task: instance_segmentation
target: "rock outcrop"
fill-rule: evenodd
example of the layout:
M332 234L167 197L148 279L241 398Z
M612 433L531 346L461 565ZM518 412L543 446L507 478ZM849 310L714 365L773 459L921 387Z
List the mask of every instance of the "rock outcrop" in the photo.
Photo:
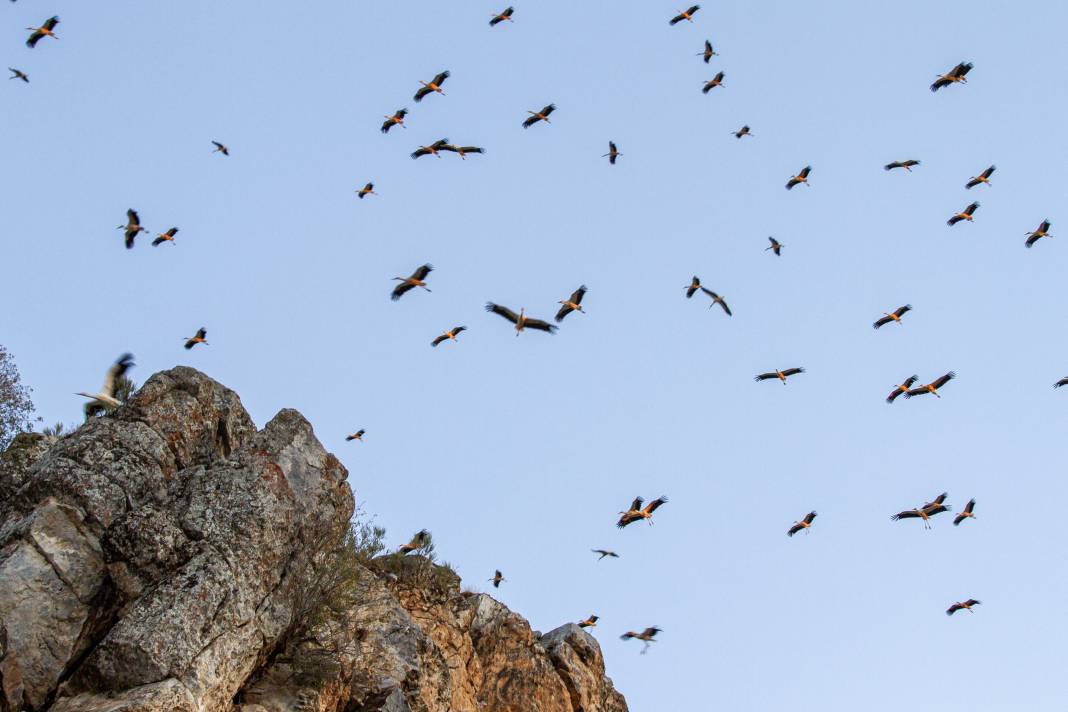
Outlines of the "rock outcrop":
M0 712L224 712L334 711L339 712L625 712L626 703L607 678L596 639L571 624L539 637L525 620L488 596L462 592L455 574L418 557L387 557L352 565L351 606L308 628L309 583L324 560L315 556L346 529L355 505L344 467L317 442L310 424L296 411L283 410L259 432L233 392L192 369L181 367L152 376L128 404L62 438L21 435L0 458Z

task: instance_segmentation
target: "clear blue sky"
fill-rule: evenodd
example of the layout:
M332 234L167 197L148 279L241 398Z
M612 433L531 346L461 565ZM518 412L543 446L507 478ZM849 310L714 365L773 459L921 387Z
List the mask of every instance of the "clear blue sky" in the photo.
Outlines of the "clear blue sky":
M676 709L774 710L802 704L828 710L1063 710L1067 580L1061 515L1068 394L1049 387L1068 372L1068 245L1057 236L1025 251L1023 237L1045 217L1068 232L1063 183L1067 6L1052 2L707 2L692 25L667 26L679 2L516 2L515 24L487 27L493 3L88 2L24 0L3 6L3 64L25 69L32 83L5 82L0 117L4 319L0 340L13 351L45 422L78 420L82 403L72 392L97 387L104 369L123 350L136 353L135 381L179 363L197 367L236 390L261 426L281 407L298 407L348 468L357 499L399 543L421 526L433 530L439 552L477 589L499 566L509 580L495 594L543 631L596 612L609 672L636 712ZM569 316L558 335L522 334L481 308L489 299L545 317L582 282L589 314ZM930 531L888 517L946 490L955 509L976 496L978 520L955 529L944 515ZM180 226L177 244L124 250L117 226L132 206L151 230ZM928 381L953 368L959 375L942 397L883 403L891 387L913 372ZM615 514L636 495L670 497L654 525L615 530ZM441 137L487 147L486 156L408 159L410 150ZM431 261L430 287L390 302L390 278ZM733 319L682 293L693 273L729 300ZM927 84L962 59L975 62L968 83L931 95ZM60 14L59 39L27 50L22 28ZM665 630L648 656L617 638L624 630L657 624ZM451 69L445 96L412 103L418 81ZM752 382L756 372L801 364L808 372L783 385ZM874 318L906 302L915 307L903 326L872 331ZM525 111L556 102L552 125L521 129ZM786 527L812 508L821 513L810 535L787 539ZM410 128L380 135L381 116L407 106ZM458 343L430 349L431 338L457 323L470 327ZM985 603L972 615L944 616L948 604L974 595ZM982 201L974 224L944 225L973 198ZM964 191L964 182L994 162L993 187ZM783 190L787 177L811 163L811 189ZM181 339L204 325L212 345L186 353ZM913 174L881 170L886 161L920 158ZM703 97L700 85L722 68L727 86ZM696 55L707 37L721 54L706 67ZM614 168L601 158L612 138L625 155ZM623 558L596 563L590 547L616 548ZM352 191L371 179L381 195L358 201ZM781 259L764 251L768 234L785 243ZM746 122L756 136L738 142L728 133ZM229 144L232 158L211 155L212 138ZM367 442L345 444L345 433L364 427Z

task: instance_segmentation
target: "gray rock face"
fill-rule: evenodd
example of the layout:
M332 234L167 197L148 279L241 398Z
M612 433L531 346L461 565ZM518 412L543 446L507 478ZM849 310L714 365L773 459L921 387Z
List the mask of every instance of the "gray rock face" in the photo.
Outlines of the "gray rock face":
M0 458L0 712L284 712L305 711L392 712L543 711L624 712L627 706L606 677L597 641L571 625L539 638L524 620L489 597L460 593L456 575L414 557L358 568L354 605L308 635L292 636L313 552L346 526L355 506L344 467L318 443L308 422L296 411L284 410L257 432L236 394L194 370L182 367L154 375L127 405L63 438L21 437Z

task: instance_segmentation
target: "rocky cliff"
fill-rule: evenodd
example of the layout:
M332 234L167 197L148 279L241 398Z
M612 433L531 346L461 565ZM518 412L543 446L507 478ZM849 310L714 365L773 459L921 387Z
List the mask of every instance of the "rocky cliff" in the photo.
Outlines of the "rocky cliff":
M521 617L486 595L462 593L455 575L415 556L352 564L346 607L307 625L320 575L332 561L317 555L346 528L355 506L345 468L317 442L310 424L296 411L284 410L258 432L236 394L192 369L180 367L151 377L129 404L61 439L24 434L0 458L0 712L36 711L75 712L269 711L424 712L623 712L627 705L607 677L596 639L570 624L541 636Z

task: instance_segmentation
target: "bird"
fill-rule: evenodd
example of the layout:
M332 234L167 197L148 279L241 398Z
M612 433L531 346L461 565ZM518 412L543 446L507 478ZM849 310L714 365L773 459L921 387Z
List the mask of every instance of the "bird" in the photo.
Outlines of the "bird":
M549 115L556 110L555 104L549 104L542 108L540 112L528 111L526 112L532 115L523 121L523 125L522 123L523 128L529 128L540 121L544 121L550 124Z
M414 94L414 101L418 103L422 101L424 97L432 93L437 93L445 96L441 88L446 79L450 77L450 72L446 70L438 74L429 82L418 81L423 86Z
M18 79L25 83L29 83L29 78L27 74L18 69L9 67L8 69L12 72L12 76L8 78L11 80Z
M885 401L889 404L892 404L897 398L903 394L906 394L911 387L918 379L918 375L912 375L901 384L895 387L893 391L888 396Z
M444 147L448 145L448 138L442 138L428 146L421 146L410 154L411 159L417 159L425 155L434 155L440 159L440 151L445 150Z
M152 243L152 246L158 246L165 242L169 242L173 243L175 236L179 230L177 227L173 227L164 233L159 233Z
M655 626L646 628L640 633L629 631L620 636L622 640L637 639L643 641L645 645L642 650L642 654L645 654L651 643L655 642L654 637L663 630Z
M694 5L684 11L679 11L677 15L670 20L669 24L673 26L684 20L691 22L693 21L693 15L700 9L700 5Z
M989 178L996 169L996 165L991 165L980 174L981 175L971 177L965 186L967 190L982 184L990 185Z
M53 16L47 20L39 27L27 27L26 29L32 32L26 43L27 47L34 48L39 41L44 37L48 36L54 39L59 39L54 33L54 29L60 22L58 16Z
M686 298L691 298L701 287L700 279L696 275L692 277L692 280L689 286L685 287L686 291Z
M184 344L185 350L190 350L198 344L208 345L206 338L206 329L201 326L193 337L187 337Z
M467 154L485 154L485 148L474 146L458 146L451 144L445 144L438 149L440 150L457 153L463 161Z
M940 513L950 511L950 507L944 503L948 493L943 492L932 501L924 504L919 508L902 511L890 517L892 521L897 521L910 518L922 518L925 529L930 529L930 517Z
M771 250L777 256L781 256L781 250L783 245L773 237L768 236L768 239L770 243L769 247L765 248L765 251Z
M587 290L586 285L582 285L574 291L568 299L557 302L562 305L555 317L555 321L559 323L569 314L573 311L585 313L581 303Z
M883 166L885 171L890 171L896 168L904 168L907 172L911 172L911 168L914 166L920 165L920 160L909 159L904 161L894 161Z
M952 226L961 221L973 222L973 215L979 206L979 202L972 202L962 211L955 214L947 220L947 225Z
M609 141L609 152L601 156L604 157L608 157L610 165L615 165L618 157L622 155L618 150L617 146L613 141Z
M723 298L715 292L704 287L701 287L701 291L707 295L712 299L712 303L708 306L711 308L717 304L719 305L728 316L732 316L732 313L729 307Z
M435 338L431 343L431 347L436 347L441 343L448 340L456 341L456 338L458 334L466 330L467 326L456 326Z
M374 190L374 182L368 182L364 187L356 191L358 198L362 200L364 198L368 195L378 195Z
M715 52L710 41L706 39L704 43L704 50L697 55L703 57L704 63L708 64L713 56L719 56L717 52Z
M723 87L723 80L725 77L725 72L720 71L711 79L705 82L702 89L702 94L708 94L714 87Z
M501 12L492 16L494 17L488 22L491 27L496 25L504 21L508 21L512 22L512 16L514 12L514 8L510 6Z
M817 512L811 511L800 521L795 522L787 531L787 535L791 537L803 530L807 533L817 515Z
M346 442L355 441L363 442L363 436L366 432L365 429L361 429L356 432L352 434L346 436Z
M785 187L790 190L797 185L803 183L807 186L809 185L808 181L808 177L811 171L811 166L805 166L798 174L790 178Z
M81 392L75 394L89 399L84 408L86 420L101 412L106 412L117 407L122 404L116 397L116 388L119 381L131 367L135 365L133 361L134 357L131 353L123 353L107 371L103 384L99 392L94 394Z
M904 394L907 399L916 396L931 393L941 398L937 391L948 382L956 377L956 372L950 371L932 382L909 390Z
M493 584L494 588L499 588L500 583L506 580L500 570L496 570L494 575L490 580Z
M952 615L958 611L963 610L967 610L970 612L975 612L971 609L976 605L980 605L981 601L971 598L970 597L967 601L954 603L946 611L946 615Z
M653 523L651 518L654 511L662 505L668 502L668 498L664 496L659 497L643 507L644 499L639 496L634 499L627 511L619 512L620 516L616 526L621 529L636 521L646 520L651 526Z
M889 313L883 312L884 316L873 323L873 328L877 330L883 326L892 322L901 323L901 317L906 313L912 310L912 306L908 304L900 307L893 312Z
M137 211L128 208L127 213L128 222L124 225L117 226L117 229L124 230L125 243L126 249L132 249L134 245L134 240L139 233L147 230L140 224L140 219Z
M595 627L599 618L597 615L592 614L585 619L577 623L580 628Z
M497 314L511 322L515 325L516 336L518 337L519 333L528 328L547 332L551 334L557 330L556 326L542 320L530 318L525 316L525 309L521 309L518 315L513 311L506 307L488 301L485 306L486 311Z
M739 130L732 132L736 139L740 139L746 136L753 136L748 125L743 125Z
M409 542L399 547L398 552L402 555L406 555L411 552L424 548L430 540L430 535L427 529L421 529L414 535Z
M975 519L974 510L976 500L972 497L968 502L962 511L956 515L953 521L954 526L958 526L965 520L970 518Z
M1051 237L1048 231L1051 225L1050 221L1047 219L1041 223L1037 229L1029 233L1028 234L1025 244L1026 248L1031 248L1035 242L1044 237Z
M429 273L433 270L433 266L429 264L423 264L416 269L408 278L394 277L393 280L401 282L391 291L391 301L398 301L405 293L416 287L420 287L428 292L432 291L426 285L425 280Z
M383 117L387 120L381 125L381 132L384 134L388 133L390 129L399 124L403 128L407 128L403 121L408 113L408 108L403 108L398 110L392 115L386 115Z
M1053 385L1054 388L1058 388L1068 386L1068 377L1064 377L1058 381Z
M612 558L619 558L619 555L615 552L610 550L598 549L593 549L592 552L599 555L598 561L599 561L607 557Z
M212 153L220 153L225 156L230 156L229 148L225 145L217 141L210 141L215 147Z
M793 375L805 372L804 368L798 367L783 370L763 373L756 376L754 380L758 382L766 380L779 379L785 386L787 378Z
M930 90L935 93L940 89L955 83L967 83L966 76L969 71L973 68L973 64L969 62L961 62L952 69L947 74L938 75L934 83L930 84Z

